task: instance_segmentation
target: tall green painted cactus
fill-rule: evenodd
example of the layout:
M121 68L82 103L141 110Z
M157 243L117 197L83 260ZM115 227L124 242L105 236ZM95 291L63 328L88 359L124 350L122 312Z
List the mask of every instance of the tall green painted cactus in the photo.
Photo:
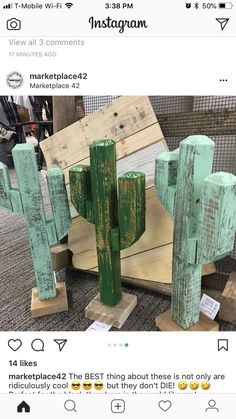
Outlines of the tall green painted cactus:
M169 212L175 217L174 226L173 269L172 304L172 319L184 329L188 328L197 323L199 319L199 307L201 292L201 265L223 257L233 249L236 224L236 177L231 174L222 172L211 174L214 150L214 142L205 136L190 136L181 142L179 150L162 153L156 160L156 187L159 199Z
M69 174L70 180L71 198L72 202L79 214L90 222L95 224L96 233L100 288L100 297L103 304L110 306L116 305L121 299L121 279L120 250L129 247L138 240L145 230L145 174L138 172L128 172L118 179L118 199L117 195L116 156L115 142L111 140L94 141L90 146L90 167L80 165L71 168Z
M21 144L15 146L12 152L19 189L12 188L7 167L2 163L0 163L0 207L9 209L9 210L20 214L24 214L27 225L29 241L35 273L39 299L43 300L55 297L57 293L50 251L50 246L67 235L71 224L71 220L67 195L64 180L64 175L62 169L50 169L47 173L47 180L51 203L52 210L54 218L47 221L45 214L34 149L32 144Z

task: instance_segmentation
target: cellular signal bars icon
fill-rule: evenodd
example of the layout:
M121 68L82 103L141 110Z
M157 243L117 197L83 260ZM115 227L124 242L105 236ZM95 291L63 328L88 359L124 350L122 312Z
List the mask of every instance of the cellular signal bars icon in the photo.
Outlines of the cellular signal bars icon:
M13 5L12 3L8 4L7 4L3 6L3 9L10 9L14 6Z

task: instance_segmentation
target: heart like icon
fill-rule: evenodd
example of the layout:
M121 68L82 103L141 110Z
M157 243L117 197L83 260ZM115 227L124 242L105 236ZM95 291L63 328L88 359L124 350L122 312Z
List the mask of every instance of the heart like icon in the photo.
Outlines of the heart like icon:
M161 400L158 404L158 405L162 411L163 410L164 412L168 411L171 408L172 404L169 400L163 401L165 400Z
M11 339L8 341L8 345L13 351L17 351L22 345L22 341L19 339Z

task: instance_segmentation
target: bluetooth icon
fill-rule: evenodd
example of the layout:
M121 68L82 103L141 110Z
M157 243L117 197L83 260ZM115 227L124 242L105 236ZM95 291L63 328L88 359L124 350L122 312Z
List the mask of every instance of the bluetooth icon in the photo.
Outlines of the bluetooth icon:
M199 3L196 2L194 5L194 6L197 10L199 7Z

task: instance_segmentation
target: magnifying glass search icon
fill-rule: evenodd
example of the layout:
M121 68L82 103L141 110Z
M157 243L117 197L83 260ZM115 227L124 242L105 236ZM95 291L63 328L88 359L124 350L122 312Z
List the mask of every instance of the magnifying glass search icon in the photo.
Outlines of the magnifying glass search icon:
M64 404L65 411L66 410L70 412L73 411L77 412L76 409L76 404L74 400L68 399L70 400L66 400Z

